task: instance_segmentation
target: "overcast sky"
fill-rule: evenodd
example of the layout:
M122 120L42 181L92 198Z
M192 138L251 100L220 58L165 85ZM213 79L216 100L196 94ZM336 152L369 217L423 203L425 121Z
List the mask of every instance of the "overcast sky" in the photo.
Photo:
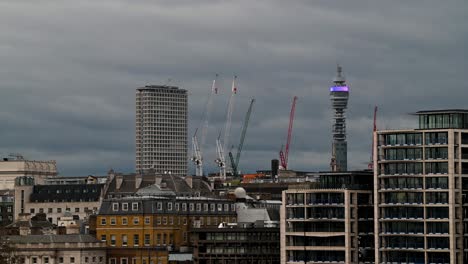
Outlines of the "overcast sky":
M256 98L240 166L245 172L268 168L270 159L278 157L278 151L286 139L291 100L294 95L299 96L289 160L290 169L317 171L329 169L331 142L331 112L328 89L335 74L337 62L342 65L351 90L347 114L349 169L366 169L370 154L373 106L379 105L378 128L411 128L418 125L409 113L425 109L454 108L468 108L467 95L468 2L464 0L444 1L357 1L308 1L257 0L221 1L155 1L91 0L69 1L3 1L0 6L0 154L21 153L28 159L56 160L61 175L104 174L110 168L124 172L134 172L135 142L135 88L148 84L164 84L171 78L171 83L189 91L189 136L199 124L214 75L220 73L220 93L216 100L206 148L205 163L213 170L215 138L223 126L232 75L238 75L239 94L235 108L231 142L237 144L244 115L250 98Z

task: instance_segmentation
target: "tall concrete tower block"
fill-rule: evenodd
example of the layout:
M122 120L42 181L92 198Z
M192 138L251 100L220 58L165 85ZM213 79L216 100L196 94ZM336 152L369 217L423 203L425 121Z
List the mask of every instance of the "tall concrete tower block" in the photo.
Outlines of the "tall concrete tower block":
M345 111L347 107L349 95L349 88L342 73L342 68L338 64L337 69L337 74L333 81L334 85L330 87L330 98L332 103L333 113L333 117L332 134L333 138L332 145L332 154L330 166L332 171L347 171L347 152L346 129L346 122Z
M136 89L136 169L137 173L143 173L151 170L158 174L171 174L187 176L187 163L188 159L187 150L187 91L174 86L156 85L147 85L147 86Z

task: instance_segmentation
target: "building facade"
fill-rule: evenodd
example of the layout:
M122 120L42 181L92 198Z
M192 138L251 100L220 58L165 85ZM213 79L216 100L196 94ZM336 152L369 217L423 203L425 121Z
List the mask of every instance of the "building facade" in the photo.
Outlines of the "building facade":
M39 213L45 213L48 220L52 223L57 224L60 217L71 214L75 220L85 220L90 214L97 213L104 196L104 184L96 184L92 183L86 184L53 184L47 185L36 184L34 178L30 177L16 177L14 210L15 220L21 214L28 213L32 215Z
M151 169L160 174L164 173L180 175L186 176L188 171L187 134L187 91L173 86L164 86L150 85L136 89L136 169L137 173L142 173Z
M234 203L230 200L214 199L202 197L181 197L168 190L154 191L153 196L132 197L105 199L96 220L96 237L106 243L108 248L109 264L149 264L154 263L165 264L175 256L180 256L180 253L190 253L183 256L191 255L192 240L189 232L194 228L207 227L215 227L224 222L228 223L236 222L236 215Z
M0 190L13 190L15 185L15 178L22 176L29 176L34 178L37 183L42 183L46 178L58 176L57 175L56 161L43 161L25 160L20 156L16 159L4 158L0 163Z
M281 210L281 263L373 263L374 259L373 253L373 231L372 172L363 172L322 173L319 183L314 187L290 189L283 192L283 204Z
M468 227L468 201L466 197L468 193L468 110L443 110L441 111L422 111L415 114L419 117L419 128L410 130L391 130L377 131L374 136L374 178L375 222L375 249L376 263L468 263L467 241Z
M105 244L97 240L93 237L89 235L27 235L23 236L18 235L14 236L4 236L0 238L0 242L6 242L12 249L10 255L12 263L31 264L92 264L106 264L106 251Z
M3 190L5 191L0 191L0 227L2 227L10 224L13 222L14 214L14 192L11 190Z

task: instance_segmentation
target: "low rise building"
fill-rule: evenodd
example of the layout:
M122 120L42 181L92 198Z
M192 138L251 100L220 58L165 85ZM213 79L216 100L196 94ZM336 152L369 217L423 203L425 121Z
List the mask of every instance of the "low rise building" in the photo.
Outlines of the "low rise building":
M23 236L17 235L15 236L1 236L0 242L7 243L11 249L10 256L13 263L36 264L84 264L88 263L101 264L106 264L106 248L104 243L89 235L27 235Z
M74 220L80 220L87 219L90 214L97 212L101 204L104 194L104 184L87 183L73 184L36 184L34 177L19 177L16 179L15 192L15 219L20 214L29 213L33 215L37 213L43 213L47 214L47 219L52 223L57 224L60 217L70 213L74 218Z
M43 183L46 178L58 176L57 175L56 161L44 161L26 160L18 154L17 157L13 159L9 158L4 158L0 163L0 190L13 190L15 186L15 178L23 176L29 176L34 178L37 183Z
M196 228L192 230L194 245L194 262L201 264L213 264L217 263L221 264L230 263L234 264L241 263L260 263L269 264L280 263L280 239L279 216L279 208L269 207L263 202L252 201L252 200L247 201L247 196L245 191L242 187L235 189L236 201L236 210L238 217L236 223L223 223L216 227L206 227Z
M155 184L139 190L134 196L105 199L96 218L96 237L107 244L109 264L149 264L153 263L166 264L169 260L182 262L192 260L190 229L201 227L214 227L223 222L230 223L236 222L235 204L230 200L193 196L181 196L169 189Z

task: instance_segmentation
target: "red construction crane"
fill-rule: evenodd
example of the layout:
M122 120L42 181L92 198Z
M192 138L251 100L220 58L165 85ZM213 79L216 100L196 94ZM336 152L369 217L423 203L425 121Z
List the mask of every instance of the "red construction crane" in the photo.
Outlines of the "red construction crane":
M295 97L294 95L290 113L289 124L287 140L286 145L285 152L283 152L283 148L281 148L280 152L279 152L281 164L282 169L287 169L288 161L289 149L292 135L292 131L294 119L296 103L298 99L296 95Z
M374 140L372 135L372 147L370 161L368 165L368 169L373 169L373 165L374 151ZM373 129L373 136L375 131L376 133L377 129L376 121L378 108L376 105L374 108Z

